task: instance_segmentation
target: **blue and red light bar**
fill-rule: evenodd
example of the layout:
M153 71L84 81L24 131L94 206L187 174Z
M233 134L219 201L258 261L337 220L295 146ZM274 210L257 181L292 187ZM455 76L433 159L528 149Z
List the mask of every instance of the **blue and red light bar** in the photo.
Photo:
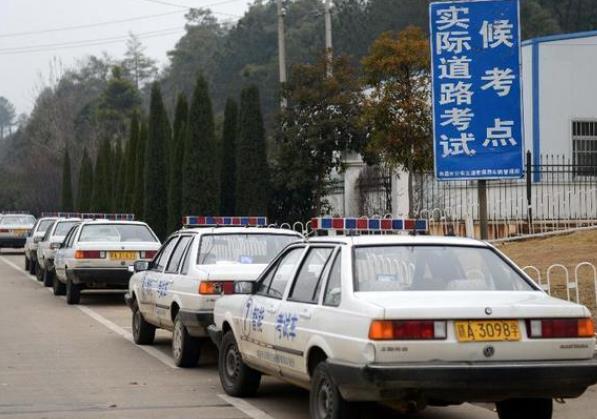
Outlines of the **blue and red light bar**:
M268 225L267 221L267 217L235 216L184 216L182 222L184 226L191 227L207 227L211 226L246 227L250 226L261 227L265 227Z
M368 231L409 231L426 232L428 228L427 220L423 219L410 219L398 218L394 219L386 218L350 218L328 217L317 217L311 219L311 228L314 230L345 230Z
M134 214L118 213L91 213L69 212L45 212L41 214L41 217L50 217L71 218L94 219L102 219L118 221L134 221L135 217Z
M29 212L25 211L1 211L0 214L3 215L31 215Z

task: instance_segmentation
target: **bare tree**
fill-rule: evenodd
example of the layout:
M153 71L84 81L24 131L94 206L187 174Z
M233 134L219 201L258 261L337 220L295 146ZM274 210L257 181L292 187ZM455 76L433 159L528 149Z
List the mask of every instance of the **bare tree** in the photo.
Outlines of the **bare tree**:
M127 49L125 53L125 58L122 62L122 67L125 69L125 73L136 86L138 89L146 82L156 77L158 70L156 65L156 61L144 54L145 48L137 36L132 33L129 33L129 38L126 42Z

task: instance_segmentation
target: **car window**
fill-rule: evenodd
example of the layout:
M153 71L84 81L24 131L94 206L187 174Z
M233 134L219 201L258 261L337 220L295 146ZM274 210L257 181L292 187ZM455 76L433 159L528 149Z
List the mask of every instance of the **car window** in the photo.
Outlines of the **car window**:
M191 236L189 246L187 246L187 250L184 255L184 259L182 263L181 274L186 275L188 272L191 261L192 253L191 249L192 247L192 242L195 237Z
M390 246L378 246L358 247L354 248L355 284L355 291L490 291L494 290L505 291L534 290L531 285L492 249L484 247L461 246L423 245L407 246L394 245Z
M157 241L151 231L146 225L140 224L88 224L83 227L79 239L80 242L155 242Z
M303 262L296 278L289 296L289 300L308 303L317 303L319 293L322 274L334 248L327 248L311 248L308 253Z
M16 225L20 226L25 225L29 225L33 226L36 222L35 218L31 215L4 215L0 220L0 225Z
M181 260L188 245L191 240L191 236L182 236L179 241L172 253L166 269L166 272L170 273L174 273L178 272L178 268Z
M163 270L168 259L172 251L178 240L179 236L173 237L164 244L161 249L155 260L154 259L152 270L162 271Z
M76 228L77 227L73 227L68 233L64 240L64 247L66 248L68 248L72 247L73 239L75 234Z
M51 227L48 227L44 234L42 241L48 241L50 236L51 236L52 232L54 229L55 222L54 222Z
M81 222L77 221L63 221L57 223L55 230L53 234L55 236L66 236L66 235L70 230L73 226L77 225Z
M39 233L45 233L49 226L50 227L54 222L54 220L41 220L38 225L36 229L36 232Z
M276 268L271 270L268 275L261 284L260 288L258 291L259 294L266 295L275 298L282 298L287 284L295 272L298 264L304 252L304 246L292 249L282 257L282 258L278 263ZM268 278L271 273L272 277Z
M334 260L330 270L324 296L323 303L324 305L335 306L339 306L341 299L341 252L338 252Z

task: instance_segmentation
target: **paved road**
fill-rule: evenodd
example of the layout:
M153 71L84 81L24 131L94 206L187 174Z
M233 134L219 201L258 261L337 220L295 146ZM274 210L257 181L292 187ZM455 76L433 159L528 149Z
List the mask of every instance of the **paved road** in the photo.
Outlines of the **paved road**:
M132 341L130 334L130 312L123 302L122 293L82 294L81 306L67 306L63 298L58 298L22 270L23 255L4 251L0 257L0 351L0 417L37 418L150 418L155 417L248 418L269 419L273 418L308 419L308 393L271 378L265 379L257 398L242 400L226 397L220 388L214 348L206 350L197 369L180 369L175 367L170 357L170 333L159 332L154 347L137 347ZM496 419L497 415L486 407L467 405L427 410L411 417L419 419ZM582 398L557 407L556 418L597 419L597 389L593 388ZM367 407L364 417L406 418L379 406Z

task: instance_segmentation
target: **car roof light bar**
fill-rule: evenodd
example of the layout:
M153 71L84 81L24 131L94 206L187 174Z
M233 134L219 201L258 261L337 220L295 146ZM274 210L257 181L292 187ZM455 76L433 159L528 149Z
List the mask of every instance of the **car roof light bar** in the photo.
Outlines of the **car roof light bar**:
M182 222L185 227L247 227L251 226L260 227L268 227L267 217L259 216L184 216Z
M405 231L428 232L428 221L424 219L388 218L351 218L329 217L316 217L311 219L311 227L313 230L358 231L378 232L389 231Z

